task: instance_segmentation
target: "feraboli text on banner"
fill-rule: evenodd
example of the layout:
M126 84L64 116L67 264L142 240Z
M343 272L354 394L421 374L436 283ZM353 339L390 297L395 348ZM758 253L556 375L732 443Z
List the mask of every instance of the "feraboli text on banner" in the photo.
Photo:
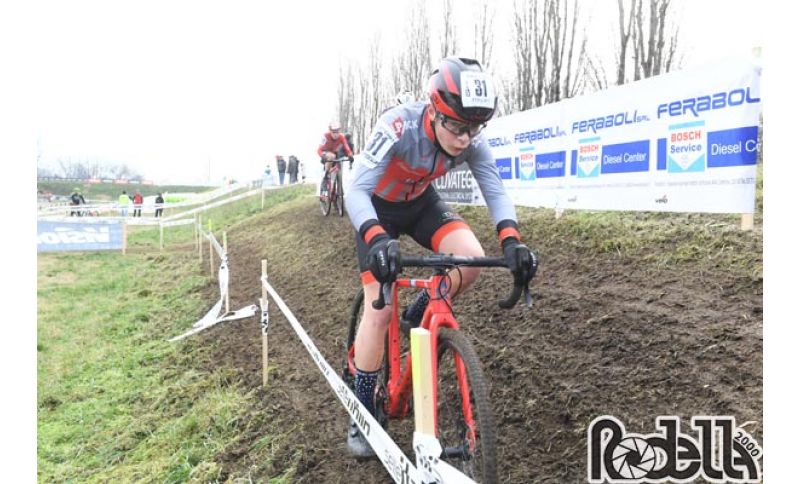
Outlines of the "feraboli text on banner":
M633 210L722 213L750 213L754 212L756 173L759 144L759 119L761 114L760 67L749 61L724 61L696 69L666 74L599 92L495 119L489 123L485 133L501 178L515 204L523 206L607 210ZM478 188L473 186L474 200L483 204Z

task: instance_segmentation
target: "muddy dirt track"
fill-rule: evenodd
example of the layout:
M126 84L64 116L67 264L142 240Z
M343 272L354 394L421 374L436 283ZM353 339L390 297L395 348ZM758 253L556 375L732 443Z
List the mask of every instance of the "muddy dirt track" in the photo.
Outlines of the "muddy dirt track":
M558 222L545 211L520 211L524 239L537 248L541 261L533 309L500 310L495 301L507 294L509 274L486 270L471 291L457 302L456 316L477 349L490 382L490 394L499 434L500 480L505 483L586 482L587 428L592 419L603 414L619 417L628 432L654 433L656 415L678 415L683 431L690 432L688 421L692 415L734 415L760 442L762 435L762 282L760 268L762 246L760 233L743 233L711 217L665 216L663 225L692 223L725 239L718 257L675 257L672 263L657 262L651 255L676 250L677 241L665 238L661 243L635 250L600 249L566 227L569 215ZM270 279L332 366L340 369L349 307L358 285L352 229L347 218L322 217L312 196L276 207L229 233L232 309L255 303L260 296L260 259L268 258ZM254 465L250 445L267 434L280 435L277 456L254 481L282 475L290 465L296 466L295 482L391 482L380 461L357 462L345 455L346 413L284 318L273 303L270 336L270 385L261 397L268 426L249 429L240 442L216 457L227 475L241 475ZM261 386L260 333L257 322L252 319L223 324L201 335L200 343L213 346L216 364L231 368L235 378L250 389ZM490 255L500 255L495 236L484 209L463 209L463 213ZM726 254L751 253L759 268L739 267L728 262ZM410 458L410 436L397 439ZM405 237L400 246L410 253L417 247Z

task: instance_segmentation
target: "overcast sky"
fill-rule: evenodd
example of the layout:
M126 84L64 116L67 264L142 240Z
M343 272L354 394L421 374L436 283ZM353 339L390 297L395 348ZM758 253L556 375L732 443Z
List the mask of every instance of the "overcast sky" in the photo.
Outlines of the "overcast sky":
M35 3L28 13L35 26L31 49L34 78L34 125L41 166L56 167L58 159L126 163L147 178L160 182L193 182L220 181L224 175L246 180L257 178L275 154L293 154L317 168L314 151L335 106L337 71L340 57L358 58L376 30L390 44L401 39L405 1L277 2L189 2L151 1L119 2L106 0ZM749 55L753 46L762 44L763 15L745 0L674 0L681 24L681 41L686 53L684 67L736 55ZM603 46L614 33L616 0L602 0L583 4L592 21L589 32L592 45ZM510 55L507 19L497 19L495 56ZM470 21L469 0L459 2L458 26ZM429 1L431 15L435 15L441 1ZM507 12L513 2L499 1L500 8Z

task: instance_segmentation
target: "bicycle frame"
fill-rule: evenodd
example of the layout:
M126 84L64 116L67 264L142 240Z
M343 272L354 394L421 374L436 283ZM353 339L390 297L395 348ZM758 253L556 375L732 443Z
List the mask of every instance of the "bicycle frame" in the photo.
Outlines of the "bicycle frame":
M438 336L440 328L460 329L450 307L449 297L440 288L448 289L448 278L446 274L436 274L427 279L397 279L392 290L392 309L388 332L388 346L387 350L388 372L386 413L389 418L402 418L408 415L410 397L413 391L410 355L405 358L405 365L401 367L402 359L400 348L400 333L398 297L398 288L419 288L428 290L431 297L419 327L429 330L431 337L431 361L432 381L438 381ZM461 359L457 357L455 368L460 392L462 397L463 413L468 429L473 433L475 428L472 409L469 398L469 389L466 369ZM438 412L437 407L438 391L434 385L433 399L434 415L434 426L438 424ZM353 348L351 348L349 362L353 364ZM442 291L446 296L441 296ZM350 370L355 371L354 367Z

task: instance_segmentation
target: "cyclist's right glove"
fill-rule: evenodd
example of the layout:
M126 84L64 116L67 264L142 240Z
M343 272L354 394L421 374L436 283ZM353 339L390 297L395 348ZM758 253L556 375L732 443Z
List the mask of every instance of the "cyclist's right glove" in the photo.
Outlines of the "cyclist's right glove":
M399 270L395 262L399 253L399 247L397 241L389 237L381 225L373 220L365 223L360 232L364 240L368 245L368 250L366 264L372 274L380 284L395 282Z
M527 246L521 243L519 231L517 229L517 224L512 220L504 220L499 223L497 227L503 250L506 263L514 276L514 284L518 286L525 285L534 277L538 266L538 262L535 254L529 250Z

